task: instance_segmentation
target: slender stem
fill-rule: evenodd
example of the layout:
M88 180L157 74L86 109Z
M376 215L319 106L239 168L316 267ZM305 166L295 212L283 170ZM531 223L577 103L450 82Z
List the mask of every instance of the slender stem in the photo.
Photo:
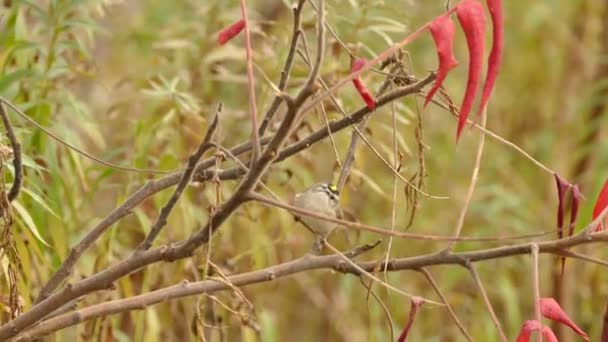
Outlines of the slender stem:
M78 148L74 145L61 138L49 129L43 126L27 115L14 104L4 97L0 96L0 103L4 103L22 118L30 123L56 141L65 146L69 149L97 163L116 170L141 173L154 174L168 174L174 171L163 171L148 169L142 169L122 166L108 162L85 151Z
M497 330L497 331L502 342L507 342L507 339L499 321L493 308L490 300L487 294L477 271L473 264L471 262L467 261L465 265L469 270L474 281L483 299L485 305Z
M251 43L250 28L250 23L247 15L246 0L240 0L242 20L243 19L245 23L244 32L245 30L247 73L249 90L249 105L253 146L253 155L252 160L255 160L261 153L260 137L258 133L257 114L257 109L255 89L255 80L253 68L253 55Z
M427 280L431 285L437 294L445 305L451 317L454 321L459 329L468 341L473 341L472 337L467 331L463 324L461 323L453 309L447 300L447 299L432 276L429 270L425 268L420 268L420 272L422 272Z
M350 229L370 232L381 235L396 237L407 239L427 241L461 241L478 242L501 241L527 239L535 237L553 234L555 231L548 231L540 233L535 233L523 235L492 237L474 237L458 236L460 237L402 232L340 219L334 217L321 214L317 212L307 210L284 203L264 196L256 193L251 193L247 195L247 199L256 201L262 204L284 209L296 214L307 216L338 224Z
M485 138L485 134L480 134L480 138L477 151L470 183L467 191L463 206L460 212L455 230L454 236L457 237L460 235L463 227L465 218L468 211L477 182L478 177L484 148ZM486 108L484 108L481 113L482 117L482 122L481 126L485 128L486 124L487 114ZM448 246L447 250L452 252L455 242L451 242Z
M537 336L538 342L543 342L542 329L542 323L540 303L540 293L539 260L539 248L537 244L533 243L530 245L530 249L532 264L532 274L533 292L535 312L535 318L538 323L539 327Z

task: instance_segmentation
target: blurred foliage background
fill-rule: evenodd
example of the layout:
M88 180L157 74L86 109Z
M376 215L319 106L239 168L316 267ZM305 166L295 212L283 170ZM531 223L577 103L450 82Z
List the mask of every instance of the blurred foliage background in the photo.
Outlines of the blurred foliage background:
M240 18L239 1L89 0L4 0L0 5L0 95L14 102L30 117L76 146L119 165L171 171L181 168L200 139L218 102L224 102L219 138L226 147L249 139L248 103L243 36L222 47L216 46L217 31ZM608 76L608 1L600 0L505 1L506 41L504 64L489 109L488 128L517 145L567 179L580 185L585 198L578 228L590 222L591 208L606 175L608 151L605 135ZM214 340L312 340L390 341L391 325L383 310L356 278L327 271L316 271L242 289L252 308L231 292L172 301L138 311L107 317L58 332L47 340L85 339L128 341L197 340L196 331L209 330ZM107 168L64 147L18 116L12 115L25 157L25 189L14 206L14 253L3 253L2 303L7 304L9 260L20 259L18 290L25 309L83 234L153 176ZM420 98L406 98L375 112L365 134L390 162L397 145L406 178L415 175L420 167L415 130L422 116L427 192L451 198L443 201L419 197L414 222L408 232L448 235L453 231L470 178L479 132L469 128L456 146L453 115L434 105L422 110ZM466 236L514 235L554 229L557 200L553 177L507 146L488 137L477 189L463 229ZM229 274L258 269L296 258L308 252L313 238L285 211L249 204L233 215L211 243L211 259ZM328 1L327 20L344 42L362 57L371 58L444 10L444 0L358 1ZM404 230L410 215L403 183L398 181L393 202L394 177L364 145L360 145L352 176L342 197L342 206L360 222L390 228L393 208L397 211L395 229ZM557 258L541 256L541 295L557 297L576 322L593 337L599 336L608 289L608 276L599 266L570 259L561 288L555 278ZM252 29L259 112L267 108L274 95L261 73L277 83L286 55L292 24L291 1L248 0ZM478 264L480 274L508 336L514 339L522 322L533 317L530 257L513 257ZM171 192L166 190L141 205L112 229L84 255L71 279L85 277L127 256L144 236ZM328 139L273 167L265 181L284 201L316 181L335 180L339 172L333 147ZM438 267L431 270L455 310L477 341L497 340L494 329L467 270L457 267ZM191 260L156 265L120 280L115 291L87 295L82 305L131 296L187 280L203 279L204 249ZM156 244L183 239L206 222L208 206L215 204L215 188L204 184L188 189ZM410 336L412 341L458 341L463 339L445 310L428 306L422 308ZM436 54L429 34L406 46L412 73L420 77L437 67ZM330 85L348 74L351 57L330 37L322 76ZM437 296L422 275L413 271L388 274L386 280L407 292L433 299ZM397 335L407 320L409 300L374 284L373 288L393 317L392 327ZM458 106L466 80L467 59L465 39L458 29L456 45L460 66L448 77L446 88ZM390 257L412 256L441 250L446 244L394 239ZM364 105L349 84L338 92L339 101L350 112ZM322 117L311 112L291 138L292 142L325 123ZM306 4L302 22L310 48L314 47L315 13ZM288 91L293 94L307 75L308 67L297 57ZM343 159L350 139L350 128L334 135L338 156ZM602 259L608 256L602 246L585 246L578 250ZM384 76L369 71L363 77L370 88L377 89ZM366 243L378 238L371 234L349 233L351 243ZM490 247L497 243L458 243L458 251ZM388 243L384 243L365 258L384 258ZM237 183L223 182L220 190L226 198ZM339 233L334 242L345 250L349 245ZM574 340L571 331L562 331L563 341ZM328 106L329 120L342 116ZM393 142L393 113L399 138ZM10 183L12 170L7 166L6 182Z

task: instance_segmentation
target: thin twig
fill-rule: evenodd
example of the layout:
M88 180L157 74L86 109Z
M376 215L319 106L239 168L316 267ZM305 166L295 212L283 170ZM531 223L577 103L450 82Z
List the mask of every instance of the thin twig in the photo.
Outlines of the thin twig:
M477 271L474 265L468 260L465 265L469 270L474 281L483 299L485 305L497 330L497 331L502 342L507 342L506 336L496 315L486 291L484 287Z
M355 155L358 145L360 134L365 131L366 126L370 116L366 116L359 124L356 131L355 129L351 135L351 140L349 146L339 177L337 184L338 193L342 191L349 177L351 169L355 159ZM383 82L376 94L376 98L381 97L392 83L393 77L387 77ZM330 96L330 98L336 107L342 112L343 110L338 101L335 100L334 96ZM323 81L322 83L327 91L329 88ZM393 66L392 72L396 71L396 66Z
M108 167L114 169L122 171L152 174L169 174L175 171L164 171L148 169L142 169L122 166L105 161L85 151L80 149L61 138L47 128L43 126L27 115L15 105L4 97L0 96L0 102L4 103L22 118L29 122L54 140L65 146L69 149L97 163Z
M491 237L476 237L458 236L460 237L426 234L422 234L394 231L385 228L348 221L325 215L312 211L290 205L264 196L257 193L251 193L246 197L250 200L256 201L262 204L284 209L296 214L307 216L338 224L350 229L370 232L385 236L389 236L407 239L427 241L457 241L482 242L516 240L526 239L553 234L555 230L549 230L541 233L537 233L522 235Z
M559 255L575 259L577 259L597 264L603 266L608 267L608 261L603 260L596 258L595 258L579 253L568 250L565 250L561 252L560 251Z
M249 95L249 108L250 114L253 150L252 160L255 160L261 153L260 137L258 133L257 114L257 109L255 89L255 79L253 69L253 55L251 43L250 28L250 22L247 15L246 0L240 0L241 12L241 16L245 23L244 28L246 47L247 72Z
M347 257L336 248L325 240L323 242L325 246L329 249L336 255L342 258L342 261L351 266L354 270L358 271L360 276L364 275L368 277L382 286L392 291L411 299L415 297L419 298L426 303L441 306L445 305L444 304L421 297L416 296L405 292L397 288L375 276L369 272L362 268L353 261Z
M320 113L323 119L324 126L326 127L328 131L328 135L332 149L335 155L336 159L336 161L339 167L342 167L340 160L337 146L333 135L329 129L329 122L326 110L324 105L321 101L320 105Z
M454 321L459 329L468 341L473 341L472 337L467 331L463 324L461 323L456 314L449 303L436 282L429 271L425 268L420 268L419 271L424 274L425 277L445 305L451 317Z
M464 223L465 218L468 211L477 182L478 177L484 148L485 138L485 134L480 134L480 138L475 159L473 170L470 183L467 191L463 206L460 212L454 234L455 237L458 237L461 233ZM485 109L484 107L481 114L482 116L481 120L482 122L481 126L485 128L486 125L487 113L486 107ZM455 242L451 242L446 249L452 252Z
M204 137L197 149L188 159L187 165L172 195L160 212L159 216L146 237L136 249L136 253L150 248L152 244L162 229L167 223L167 219L172 210L191 180L196 166L199 160L202 158L203 154L213 146L211 142L219 122L219 116L222 110L222 105L220 102Z
M495 140L520 154L524 157L530 161L542 170L552 175L554 175L556 172L552 169L533 157L527 152L525 150L514 143L502 137L496 133L480 125L469 119L467 122L468 125L471 125L485 134L489 136ZM456 114L450 111L449 107L435 100L430 100L434 104L456 116ZM425 95L420 95L423 97Z
M360 283L367 289L367 293L371 295L381 307L385 315L389 327L390 337L390 341L394 341L394 321L387 306L377 294L373 291L372 286L373 283L367 285L362 277L360 277ZM369 313L369 298L368 300L368 315Z
M12 148L13 155L14 177L13 183L11 188L7 196L9 203L16 199L20 191L23 180L23 170L22 165L21 146L16 137L9 118L7 114L3 103L0 101L0 115L2 119L3 124L6 130L6 133Z
M399 162L398 153L397 130L396 114L396 110L395 105L394 103L391 104L392 124L393 151L393 157L394 167L397 171ZM396 220L397 196L398 178L395 174L393 177L393 184L391 206L391 227L390 225L391 232L395 232ZM388 243L385 260L385 264L389 260L392 248L393 239L390 235ZM386 268L384 271L385 279L387 278Z

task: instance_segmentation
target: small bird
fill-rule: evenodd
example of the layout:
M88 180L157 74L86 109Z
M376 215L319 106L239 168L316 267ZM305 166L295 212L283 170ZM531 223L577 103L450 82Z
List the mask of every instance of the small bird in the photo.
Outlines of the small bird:
M299 208L327 216L334 217L339 216L339 195L337 187L328 183L317 183L308 188L295 196L294 205ZM298 219L310 229L315 235L315 242L313 246L313 254L320 254L322 249L322 242L337 225L333 222L298 214Z

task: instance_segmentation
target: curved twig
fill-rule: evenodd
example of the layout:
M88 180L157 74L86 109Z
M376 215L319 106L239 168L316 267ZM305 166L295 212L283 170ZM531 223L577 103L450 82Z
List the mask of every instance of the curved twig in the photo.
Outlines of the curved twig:
M0 101L0 115L2 119L3 124L6 130L6 133L12 148L13 154L14 178L12 186L7 196L9 203L16 199L20 191L22 185L23 179L22 161L21 150L21 146L18 141L16 137L10 121L7 114L3 103Z
M0 102L5 104L21 117L39 129L51 138L75 152L97 163L113 169L130 172L135 172L151 174L169 174L175 171L164 171L148 169L142 169L122 166L108 162L85 151L78 148L60 137L49 129L43 126L20 110L15 104L1 96L0 97Z

